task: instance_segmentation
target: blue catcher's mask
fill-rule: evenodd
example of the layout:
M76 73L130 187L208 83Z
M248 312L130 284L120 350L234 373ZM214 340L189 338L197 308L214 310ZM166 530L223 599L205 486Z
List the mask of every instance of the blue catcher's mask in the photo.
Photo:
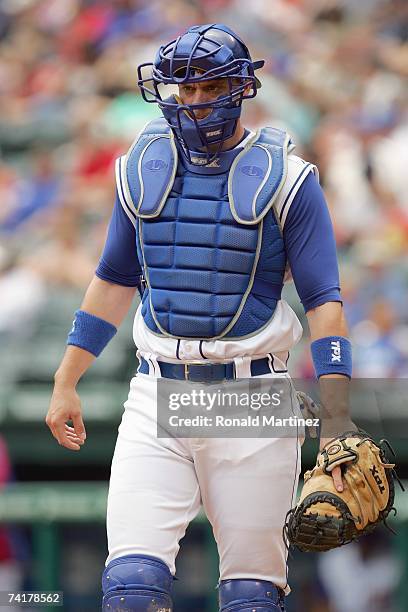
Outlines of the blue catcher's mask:
M247 47L233 31L223 24L208 24L190 27L186 33L160 48L153 63L146 63L138 66L138 82L143 98L147 102L157 103L174 134L182 151L190 163L194 163L191 156L192 152L205 152L207 164L212 162L220 152L225 141L234 134L241 113L242 101L256 96L257 90L261 85L253 72L264 65L264 60L253 62ZM182 85L212 81L223 78L228 86L222 94L212 100L197 104L184 104L177 94L165 98L159 89L168 85ZM202 120L197 118L195 112L204 108L209 112ZM151 71L147 77L143 78L144 69Z

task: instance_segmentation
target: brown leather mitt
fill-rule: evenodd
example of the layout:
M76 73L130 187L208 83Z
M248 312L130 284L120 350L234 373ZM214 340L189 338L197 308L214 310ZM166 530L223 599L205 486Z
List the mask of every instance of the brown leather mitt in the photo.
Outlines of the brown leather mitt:
M329 442L318 455L315 467L306 473L300 499L295 508L288 512L284 532L287 543L303 551L326 551L350 542L372 531L380 522L384 522L393 507L395 491L393 478L397 478L394 463L389 463L386 454L386 448L394 454L388 442L382 440L378 446L364 431L345 432L341 437ZM331 473L335 466L341 466L344 487L342 493L336 490Z

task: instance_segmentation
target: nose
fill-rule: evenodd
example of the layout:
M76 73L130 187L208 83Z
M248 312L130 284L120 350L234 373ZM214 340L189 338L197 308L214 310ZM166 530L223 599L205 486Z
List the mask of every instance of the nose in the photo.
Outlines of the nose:
M192 104L202 104L211 101L211 95L201 89L197 89L194 94ZM197 120L203 119L208 116L211 112L211 108L207 108L203 107L205 108L195 109L194 113Z
M196 88L196 89L193 96L193 103L196 104L204 103L211 100L211 95L207 92L204 90L200 88Z

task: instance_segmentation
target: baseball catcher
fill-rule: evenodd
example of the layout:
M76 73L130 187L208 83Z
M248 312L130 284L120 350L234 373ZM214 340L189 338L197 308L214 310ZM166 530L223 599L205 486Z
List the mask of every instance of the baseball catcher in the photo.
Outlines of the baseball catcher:
M302 431L296 424L290 436L275 435L224 439L216 436L157 436L157 379L187 381L235 385L234 380L258 377L289 381L288 406L296 423L301 413L288 370L289 353L302 336L302 325L282 294L284 282L293 279L309 323L313 366L334 417L341 419L342 431L355 430L348 413L346 397L325 386L325 381L343 380L347 386L352 373L351 345L343 311L333 227L315 166L294 153L295 144L287 132L267 125L250 131L241 120L242 106L256 96L261 83L256 73L265 62L253 59L244 41L225 24L195 25L158 49L154 61L140 66L138 82L144 101L158 105L158 117L147 124L116 164L116 198L102 256L68 336L67 349L55 377L55 386L46 422L59 443L72 451L80 450L86 436L76 384L115 334L129 309L137 289L142 297L135 314L133 332L140 366L131 381L112 462L107 515L108 553L102 582L104 611L172 612L172 587L180 541L202 506L213 528L219 554L219 605L221 612L282 612L289 592L286 549L282 532L288 510L293 506L300 470ZM307 486L319 492L321 480L328 484L320 503L331 518L316 516L307 488L298 513L287 532L303 545L315 545L317 527L324 523L328 538L348 539L386 514L392 505L389 464L374 444L353 434L325 449ZM350 487L361 471L360 483L376 491L375 500L361 491Z

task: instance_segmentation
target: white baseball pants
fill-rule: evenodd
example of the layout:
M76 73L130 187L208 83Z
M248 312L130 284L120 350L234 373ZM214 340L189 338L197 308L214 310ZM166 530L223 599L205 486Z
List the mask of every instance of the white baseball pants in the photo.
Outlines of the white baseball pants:
M109 555L106 563L117 557L132 554L144 554L158 557L166 563L173 575L180 541L189 523L198 514L201 504L212 526L220 558L220 580L246 578L267 580L289 592L286 565L287 555L282 536L282 530L286 513L294 504L300 470L300 450L303 439L294 437L278 438L170 438L162 439L157 437L156 414L156 378L138 373L131 381L129 394L119 431L112 466L108 500L107 525ZM298 416L300 413L298 403L294 400Z

